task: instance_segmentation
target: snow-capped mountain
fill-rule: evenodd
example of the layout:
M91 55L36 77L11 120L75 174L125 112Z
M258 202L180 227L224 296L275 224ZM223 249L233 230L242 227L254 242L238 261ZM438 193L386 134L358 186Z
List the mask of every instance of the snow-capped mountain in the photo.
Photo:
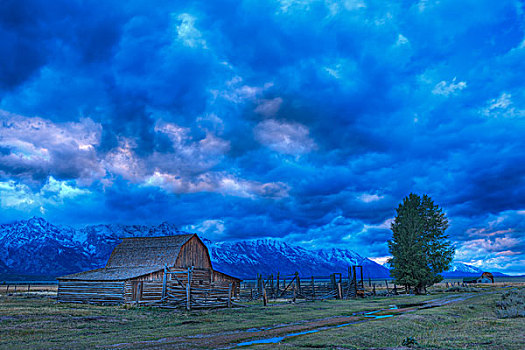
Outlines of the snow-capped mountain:
M479 276L485 271L477 267L459 262L452 262L450 269L440 274L445 278L462 277ZM497 272L493 272L494 275L501 276L505 276L504 274ZM383 266L390 269L390 265L386 262Z
M447 271L442 274L445 277L459 277L480 276L483 272L488 271L477 267L463 263L459 262L455 262L451 264L451 268ZM494 276L506 276L505 274L498 272L491 271Z
M347 275L349 266L358 264L363 266L364 272L364 277L389 277L389 271L380 265L350 250L342 249L332 249L310 250L278 240L266 239L234 242L221 242L213 243L209 241L205 242L209 248L214 267L218 270L243 278L254 278L257 273L274 274L278 272L282 275L292 274L298 272L303 276L327 276L336 271Z
M449 277L456 276L481 275L484 271L474 266L462 263L456 262L455 262L451 264L451 268L443 274Z
M172 225L165 223L155 226L131 225L100 225L88 226L79 230L66 226L53 225L41 218L33 218L28 220L22 220L9 224L0 225L0 273L12 272L30 275L50 275L55 276L103 267L107 261L114 247L120 242L120 238L127 237L158 236L170 234L176 234L180 232Z
M134 225L94 225L79 229L51 224L39 217L7 224L0 225L0 273L14 273L30 275L46 275L57 276L97 268L104 266L114 247L120 242L120 238L127 237L159 236L183 233L173 225L165 223L156 226ZM334 272L347 273L348 266L358 264L364 266L364 277L389 277L388 269L350 250L344 249L332 249L310 250L278 240L268 239L231 242L213 242L203 239L209 248L214 267L218 270L242 278L255 278L257 273L269 274L273 273L290 274L298 272L303 276L326 276Z
M40 218L33 218L29 220L24 220L9 224L0 225L0 259L4 266L3 272L12 272L37 275L48 274L60 274L87 269L91 267L89 256L80 242L74 239L75 230L68 227L61 227L53 225Z

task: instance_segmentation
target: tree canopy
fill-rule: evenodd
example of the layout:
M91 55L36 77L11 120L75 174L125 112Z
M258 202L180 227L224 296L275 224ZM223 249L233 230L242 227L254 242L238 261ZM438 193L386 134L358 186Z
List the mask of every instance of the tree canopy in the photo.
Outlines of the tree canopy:
M388 243L392 258L388 261L391 267L391 274L399 284L414 288L416 293L422 293L429 286L440 281L444 278L439 274L449 268L454 255L454 248L451 244L445 232L449 225L448 219L442 209L432 201L427 194L421 196L411 193L403 201L396 210L397 214L391 225L393 237Z

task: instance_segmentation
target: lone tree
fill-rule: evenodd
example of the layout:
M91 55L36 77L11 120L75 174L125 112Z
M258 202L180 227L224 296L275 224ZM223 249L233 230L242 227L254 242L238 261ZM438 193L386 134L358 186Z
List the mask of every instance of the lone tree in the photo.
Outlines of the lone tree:
M390 252L393 256L388 261L391 267L391 274L398 284L405 285L406 289L414 288L417 295L426 292L426 288L440 281L444 278L439 274L449 268L454 255L454 250L445 232L449 225L448 220L442 210L432 200L428 195L421 196L411 193L396 210L397 214L391 225L393 237L388 243Z

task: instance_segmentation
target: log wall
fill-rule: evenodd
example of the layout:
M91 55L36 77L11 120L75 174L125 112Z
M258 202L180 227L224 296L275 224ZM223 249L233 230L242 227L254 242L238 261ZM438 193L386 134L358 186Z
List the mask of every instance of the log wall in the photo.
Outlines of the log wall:
M60 280L58 288L57 299L58 302L87 303L101 303L116 304L124 302L124 282L116 281L88 281L66 280Z
M240 284L241 280L225 274L218 271L213 270L212 273L212 283L216 285L224 286L228 286L231 283L233 287L233 292L235 297L239 296L240 292Z

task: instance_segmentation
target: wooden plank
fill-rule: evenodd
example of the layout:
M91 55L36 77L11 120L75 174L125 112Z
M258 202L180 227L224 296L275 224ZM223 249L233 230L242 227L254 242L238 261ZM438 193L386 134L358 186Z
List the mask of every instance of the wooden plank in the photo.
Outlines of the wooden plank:
M189 312L191 309L191 289L189 282L186 286L186 297L187 301L186 306L186 308Z

